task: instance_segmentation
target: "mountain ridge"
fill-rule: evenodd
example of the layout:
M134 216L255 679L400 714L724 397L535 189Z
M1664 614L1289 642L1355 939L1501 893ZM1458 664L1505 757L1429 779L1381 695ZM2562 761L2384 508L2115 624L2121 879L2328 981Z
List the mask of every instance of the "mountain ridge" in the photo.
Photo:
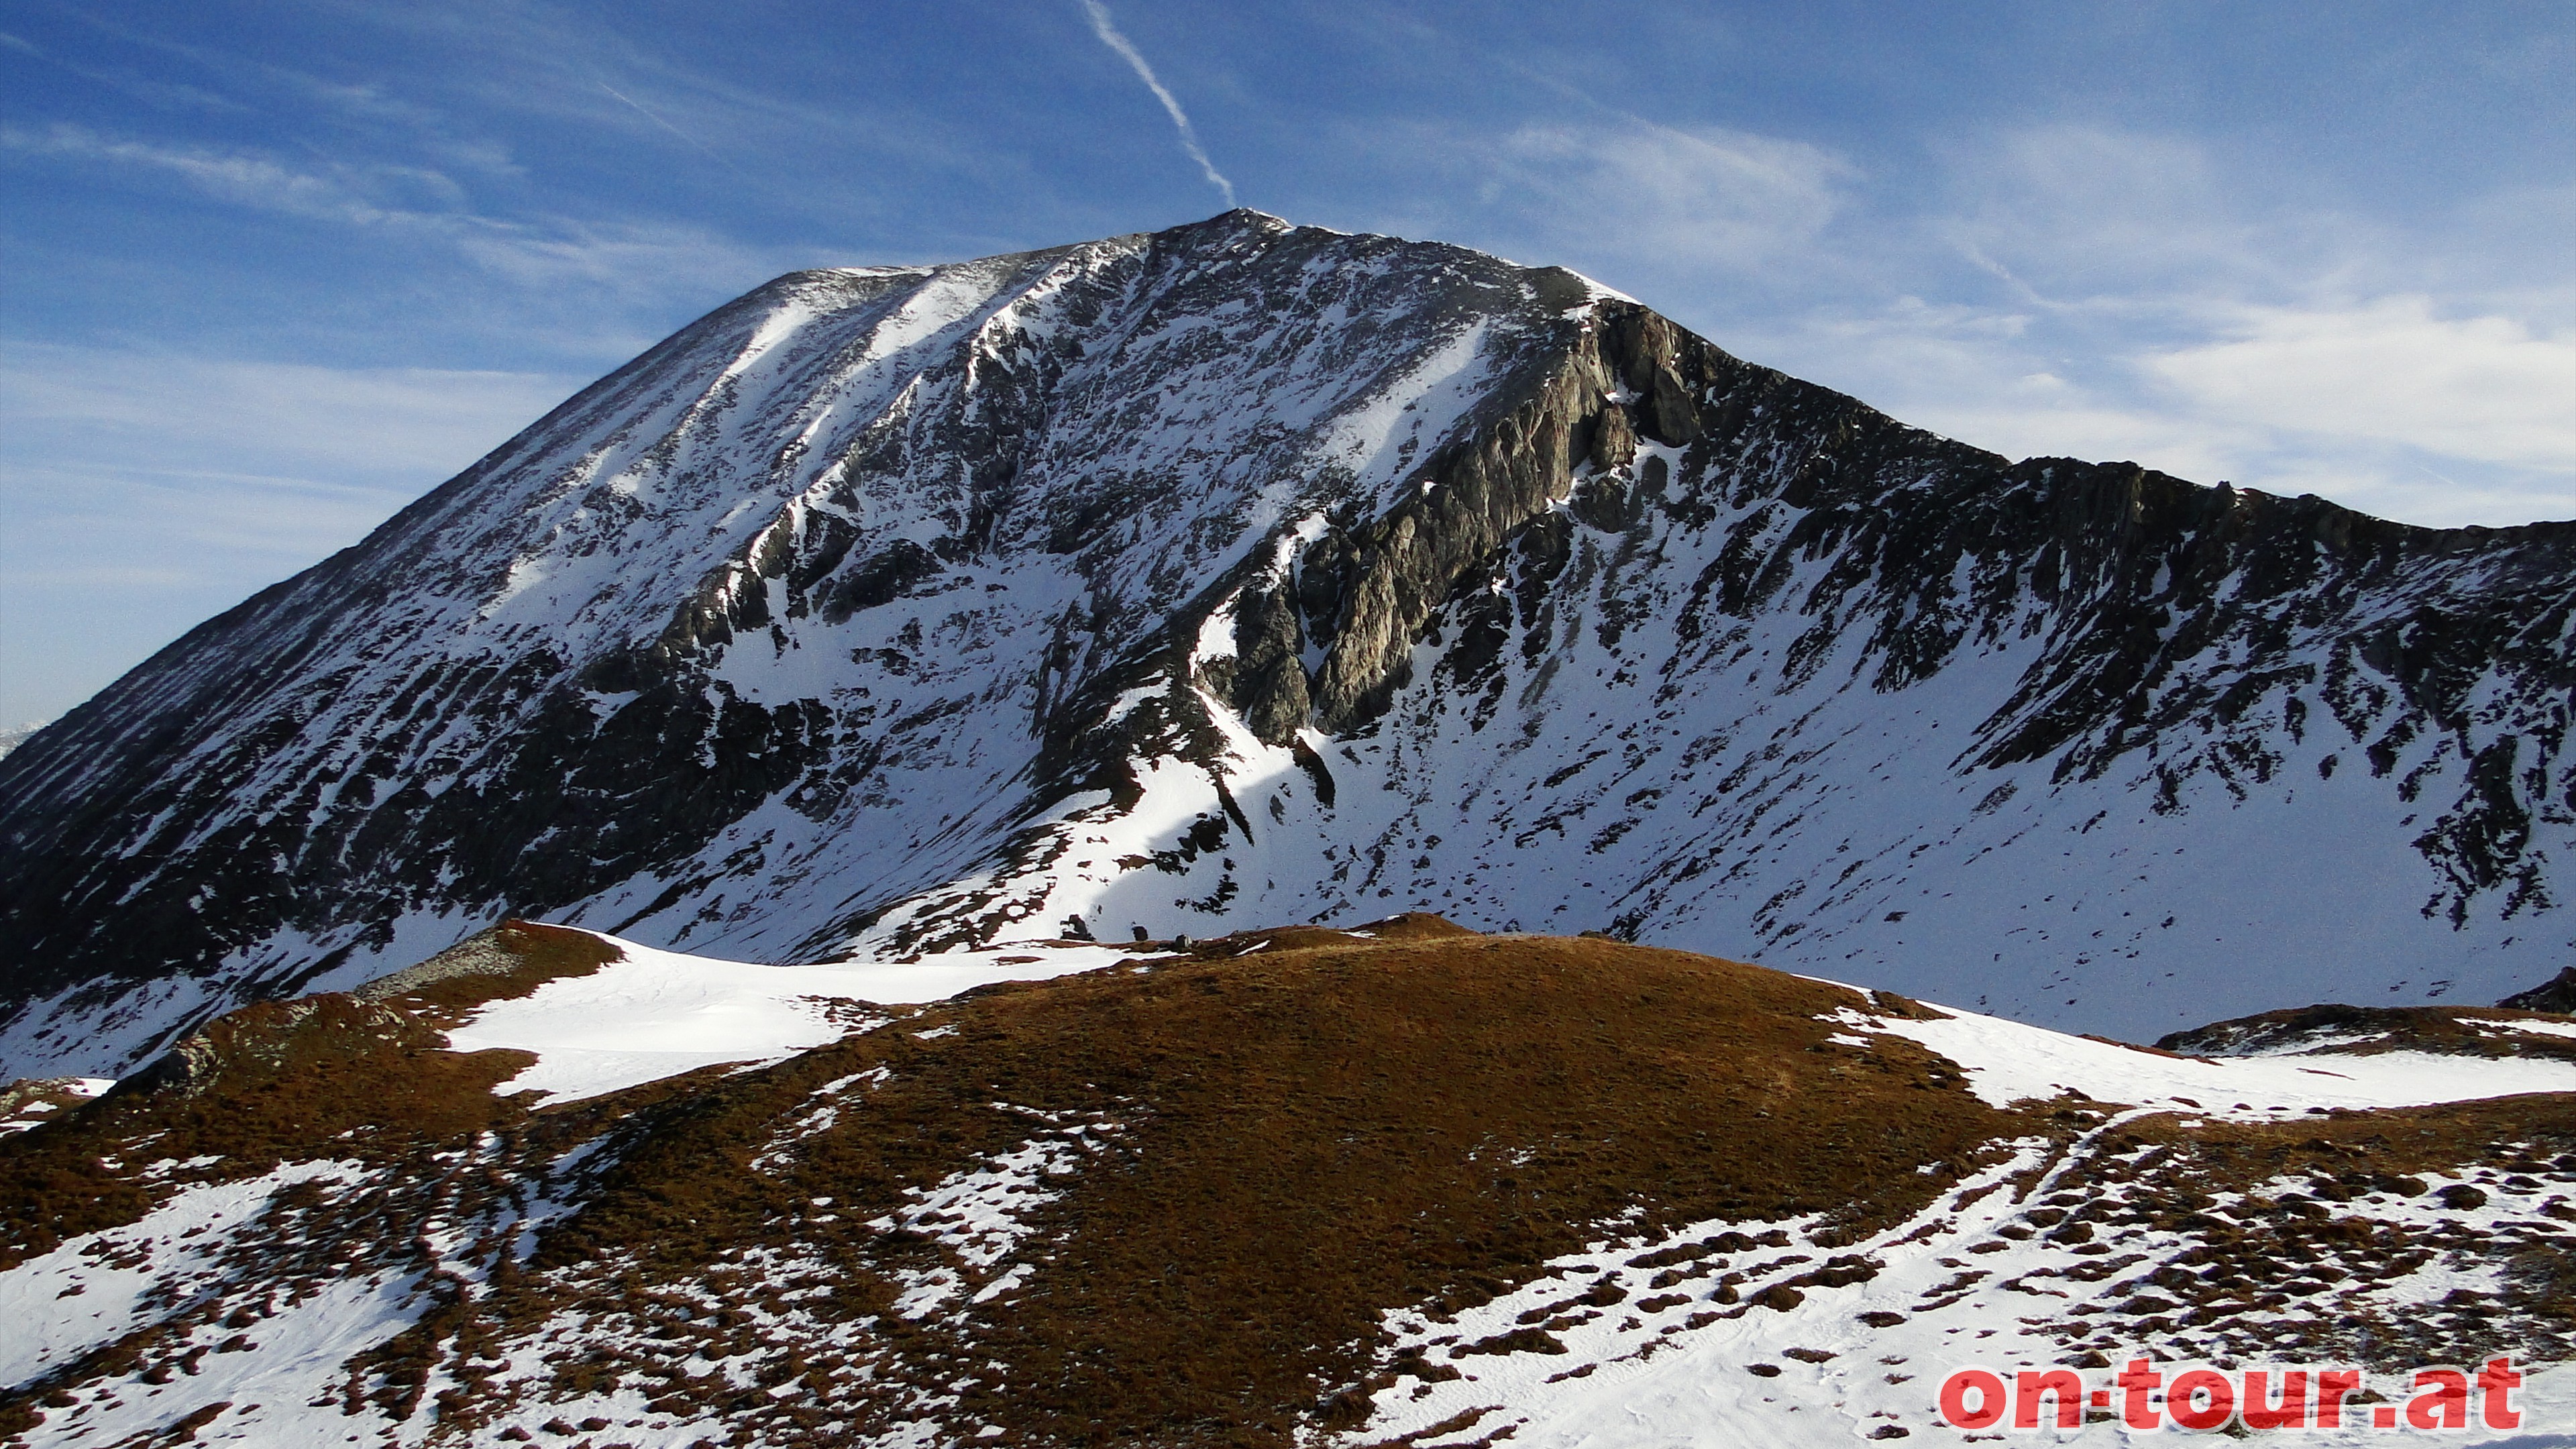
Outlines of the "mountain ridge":
M580 394L354 548L212 620L0 763L0 935L11 947L0 1070L113 1072L236 1002L355 982L520 913L765 960L882 956L1031 935L1218 932L1248 920L1365 918L1416 906L1491 927L1598 928L1824 971L1898 962L1900 988L2135 1037L2301 998L2495 996L2554 971L2570 947L2553 878L2576 827L2563 740L2576 524L2434 531L2121 465L2002 459L1737 358L1571 273L1235 212L1190 227L938 267L793 273L715 311Z

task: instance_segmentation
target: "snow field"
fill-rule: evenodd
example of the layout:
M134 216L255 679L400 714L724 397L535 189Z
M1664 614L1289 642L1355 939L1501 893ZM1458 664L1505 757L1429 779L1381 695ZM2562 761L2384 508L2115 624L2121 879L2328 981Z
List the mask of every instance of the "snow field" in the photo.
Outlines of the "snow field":
M1938 1021L1882 1017L1847 1008L1828 1021L1913 1040L1961 1065L1973 1092L1997 1107L2025 1098L2052 1099L2071 1089L2099 1101L2143 1105L2235 1121L2275 1120L2287 1114L2416 1106L2534 1093L2576 1092L2576 1063L2550 1058L2495 1058L2403 1051L2203 1059L2146 1051L1946 1007Z
M713 1065L769 1063L837 1039L856 1025L846 1005L911 1004L942 1000L972 987L1004 981L1036 980L1103 968L1134 954L1100 946L1053 943L1012 943L897 962L856 962L769 966L697 957L590 932L618 949L623 957L588 975L551 980L524 997L493 1002L448 1035L451 1049L469 1052L503 1047L533 1052L540 1060L497 1088L503 1092L541 1092L553 1103L583 1100Z

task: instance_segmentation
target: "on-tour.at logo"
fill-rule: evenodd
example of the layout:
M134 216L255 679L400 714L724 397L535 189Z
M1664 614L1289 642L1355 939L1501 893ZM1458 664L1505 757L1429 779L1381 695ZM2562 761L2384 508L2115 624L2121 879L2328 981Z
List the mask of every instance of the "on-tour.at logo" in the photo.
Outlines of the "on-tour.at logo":
M2207 1365L2159 1365L2138 1357L2098 1386L2072 1367L2002 1372L1975 1365L1953 1370L1942 1381L1938 1404L1941 1421L1960 1430L2074 1428L2115 1417L2128 1428L2218 1431L2237 1424L2248 1430L2357 1429L2409 1431L2519 1428L2523 1418L2512 1397L2524 1380L2509 1358L2498 1357L2473 1370L2446 1366L2418 1368L2409 1374L2383 1375L2376 1389L2367 1371L2353 1366L2257 1367L2226 1371Z

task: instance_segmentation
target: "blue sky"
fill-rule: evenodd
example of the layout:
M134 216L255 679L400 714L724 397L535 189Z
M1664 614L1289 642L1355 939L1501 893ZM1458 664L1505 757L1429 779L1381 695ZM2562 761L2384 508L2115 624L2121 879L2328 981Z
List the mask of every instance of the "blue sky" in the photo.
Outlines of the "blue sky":
M1847 390L1903 418L2006 453L2130 458L2190 477L2328 497L2410 522L2502 524L2576 512L2576 8L2564 3L1559 4L812 3L630 4L0 0L0 725L57 714L199 620L344 545L568 394L702 311L792 266L952 259L1170 225L1240 202L1311 224L1443 239L1585 271L1747 356Z

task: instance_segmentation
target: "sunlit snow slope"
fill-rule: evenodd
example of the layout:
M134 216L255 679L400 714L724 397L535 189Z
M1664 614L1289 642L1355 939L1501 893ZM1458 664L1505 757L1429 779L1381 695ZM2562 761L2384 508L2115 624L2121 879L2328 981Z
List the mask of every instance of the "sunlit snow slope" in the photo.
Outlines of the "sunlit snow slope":
M1438 245L1325 232L1239 211L1174 231L940 267L797 273L721 309L588 390L353 549L210 622L0 762L0 1072L114 1071L229 1002L364 980L516 911L727 958L778 961L1067 935L1206 934L1245 921L1370 918L1418 905L1479 926L1618 933L1891 984L2025 1018L2131 1035L2316 998L2488 1000L2554 972L2570 944L2555 861L2568 849L2569 529L2435 532L2114 465L2006 460L1904 427L1849 399L1739 361L1583 279Z

